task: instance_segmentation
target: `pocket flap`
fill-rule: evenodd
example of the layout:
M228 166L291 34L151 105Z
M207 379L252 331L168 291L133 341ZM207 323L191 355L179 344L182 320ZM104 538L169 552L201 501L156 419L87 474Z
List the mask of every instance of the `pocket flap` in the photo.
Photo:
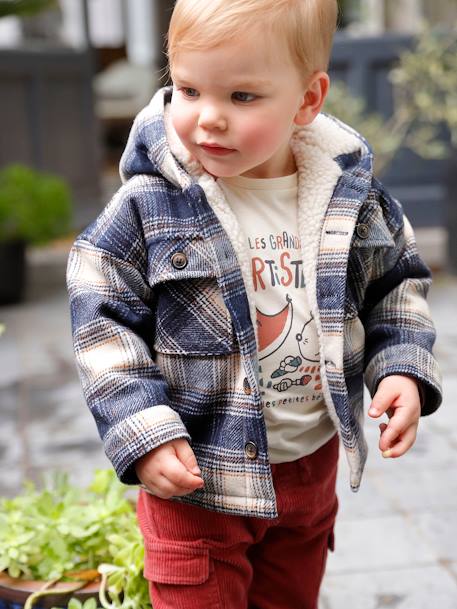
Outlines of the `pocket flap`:
M160 583L177 584L199 584L205 582L209 577L209 548L189 543L181 543L173 541L155 539L146 541L145 548L145 560L144 575L146 579Z
M380 248L382 247L391 248L395 246L394 240L384 218L381 207L377 204L369 204L361 212L358 219L358 223L356 224L352 241L352 247L359 248Z
M169 281L179 281L192 278L215 277L217 273L211 249L201 235L195 234L188 234L182 235L174 234L165 236L159 236L153 239L148 244L148 280L151 287L158 283ZM174 258L177 254L181 254L180 265L173 264Z

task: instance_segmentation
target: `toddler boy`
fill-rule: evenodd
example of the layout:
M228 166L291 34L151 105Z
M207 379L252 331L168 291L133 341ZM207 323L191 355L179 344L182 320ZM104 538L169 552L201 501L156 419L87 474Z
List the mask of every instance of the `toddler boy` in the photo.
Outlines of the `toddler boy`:
M441 402L440 374L431 350L436 336L425 299L431 281L429 269L419 257L410 225L401 208L372 174L372 152L366 140L351 128L321 111L329 87L328 64L337 18L337 0L177 0L167 40L173 86L162 88L136 119L120 164L124 184L101 214L77 239L69 256L68 277L76 357L84 391L108 454L122 482L141 485L137 511L145 542L145 571L154 608L315 609L329 547L333 550L333 528L338 505L335 489L339 439L348 457L351 488L358 490L366 457L363 429L363 380L373 396L369 416L388 415L388 423L381 423L379 447L384 457L398 458L414 444L420 415L432 413Z

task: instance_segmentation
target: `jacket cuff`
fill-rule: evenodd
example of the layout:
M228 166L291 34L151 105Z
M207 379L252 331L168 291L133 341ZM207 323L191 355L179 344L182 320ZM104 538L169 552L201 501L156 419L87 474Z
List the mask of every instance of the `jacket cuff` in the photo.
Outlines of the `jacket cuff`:
M111 462L121 482L133 485L140 483L135 471L135 462L140 458L158 446L174 439L185 438L191 443L191 437L177 412L167 405L155 405L139 412L125 419L110 429L103 439L106 455Z
M417 381L421 398L421 416L428 415L436 411L442 401L442 384L441 373L434 357L430 352L414 344L400 344L385 348L374 356L365 369L365 382L372 398L376 392L379 382L388 375L403 375L412 377Z

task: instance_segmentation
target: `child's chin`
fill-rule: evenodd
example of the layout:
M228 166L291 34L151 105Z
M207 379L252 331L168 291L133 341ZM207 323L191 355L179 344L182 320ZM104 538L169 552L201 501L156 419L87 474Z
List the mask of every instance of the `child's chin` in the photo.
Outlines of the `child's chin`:
M206 167L204 166L205 171L209 174L215 179L220 178L228 178L235 177L240 175L240 173L235 170L231 170L227 169L227 170L215 168L213 167Z

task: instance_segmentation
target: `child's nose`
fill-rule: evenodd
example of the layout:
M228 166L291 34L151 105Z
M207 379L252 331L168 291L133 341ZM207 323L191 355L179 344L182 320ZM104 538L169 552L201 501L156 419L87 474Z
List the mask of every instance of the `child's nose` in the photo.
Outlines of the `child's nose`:
M211 105L208 105L201 109L198 122L198 126L205 129L213 129L226 130L227 126L227 120L219 109L215 106Z

